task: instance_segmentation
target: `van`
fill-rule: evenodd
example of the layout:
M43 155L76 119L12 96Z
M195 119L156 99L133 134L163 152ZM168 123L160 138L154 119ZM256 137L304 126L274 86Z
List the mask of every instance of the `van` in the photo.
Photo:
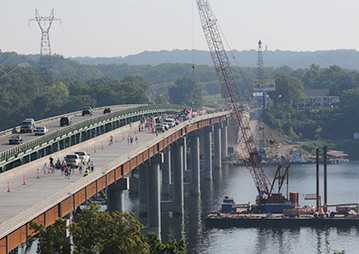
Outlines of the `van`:
M34 119L30 118L25 119L21 124L20 127L20 131L21 133L28 132L33 132L35 130L36 126Z

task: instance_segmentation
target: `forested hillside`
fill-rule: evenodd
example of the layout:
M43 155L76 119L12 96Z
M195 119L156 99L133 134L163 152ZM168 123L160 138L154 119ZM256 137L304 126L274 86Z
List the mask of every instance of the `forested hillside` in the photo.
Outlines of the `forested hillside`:
M178 63L161 64L157 65L142 65L114 64L86 65L58 56L50 57L50 68L39 68L37 56L25 56L14 53L0 53L0 110L1 118L0 125L1 129L9 128L20 123L26 117L33 117L38 119L81 109L84 105L97 106L128 103L175 103L187 106L193 105L199 108L210 97L217 103L221 101L220 90L217 77L213 67L208 65L197 65ZM325 139L352 139L353 133L359 130L359 92L359 71L349 70L336 66L324 67L313 64L305 68L294 69L287 66L264 68L264 79L276 79L277 92L267 94L273 103L268 106L264 119L269 126L296 139L311 139L315 136L319 136ZM314 110L298 111L297 102L304 97L304 89L316 89L314 88L329 89L329 95L339 96L340 103L330 108ZM244 67L234 67L234 72L243 99L250 100L252 93L252 86L256 79L256 68Z
M295 69L300 68L308 68L312 63L325 67L336 65L346 69L354 69L359 70L359 52L355 50L335 50L325 51L305 52L285 51L275 50L277 51L263 50L264 66L273 67L288 66ZM131 55L124 57L102 58L76 57L78 58L72 58L80 63L94 65L103 64L118 64L141 65L157 65L167 63L174 63L202 65L206 65L213 66L209 51L191 50L174 50L172 51L154 51L156 52L146 51L135 55ZM233 64L243 67L257 67L257 50L243 50L245 51L232 50L229 54L230 59L235 58L235 63Z

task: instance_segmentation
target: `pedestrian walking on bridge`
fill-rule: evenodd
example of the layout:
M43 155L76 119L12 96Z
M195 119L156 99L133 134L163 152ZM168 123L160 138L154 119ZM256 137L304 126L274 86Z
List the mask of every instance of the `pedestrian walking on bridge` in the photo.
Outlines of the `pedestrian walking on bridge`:
M89 166L91 170L91 172L93 172L95 165L93 161L92 160L89 164Z
M43 170L44 176L46 176L48 169L47 163L46 162L43 166Z

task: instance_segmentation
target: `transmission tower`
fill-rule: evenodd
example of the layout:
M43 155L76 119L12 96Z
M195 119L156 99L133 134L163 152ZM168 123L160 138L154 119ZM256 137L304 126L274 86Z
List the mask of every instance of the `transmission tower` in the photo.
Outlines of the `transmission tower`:
M257 68L257 79L259 83L259 85L262 85L263 81L263 59L262 44L261 40L259 40L258 45L258 51Z
M51 49L50 42L49 31L53 22L56 21L60 21L60 25L61 23L61 19L58 19L54 17L54 9L51 10L50 16L46 17L42 16L40 16L38 11L39 10L35 9L35 18L29 19L29 25L31 21L36 21L38 24L42 34L41 37L41 44L40 55L42 56L47 55L51 55Z

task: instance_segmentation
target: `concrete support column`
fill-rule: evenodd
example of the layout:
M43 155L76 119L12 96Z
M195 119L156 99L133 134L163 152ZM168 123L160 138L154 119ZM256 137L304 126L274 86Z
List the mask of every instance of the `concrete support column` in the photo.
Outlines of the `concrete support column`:
M159 154L151 158L151 164L148 170L148 197L150 201L148 204L148 223L149 231L156 233L161 240L161 218L160 185L160 165L162 162L162 154Z
M148 195L148 190L147 192L148 185L147 180L148 182L148 167L147 163L143 163L143 164L139 166L139 201L140 205L139 209L140 211L140 215L147 215Z
M221 133L222 123L216 123L214 127L214 168L216 169L220 169L221 167L222 160L221 159L222 154L221 153Z
M164 149L164 162L162 166L162 195L164 199L166 199L170 198L171 194L170 193L170 187L172 182L171 175L171 169L172 171L171 164L171 146L169 146Z
M191 155L190 153L191 158L191 162L192 180L192 192L195 194L200 195L200 143L199 132L197 131L190 135L190 143Z
M181 214L181 216L184 212L184 197L183 176L183 153L184 139L186 138L181 138L175 142L173 146L174 154L174 168L173 172L174 176L173 191L174 196L173 203L173 212L176 214Z
M205 175L205 179L210 180L212 180L212 146L211 148L212 142L212 138L213 126L208 126L203 129L203 133L204 149L204 165Z
M187 140L185 137L183 140L183 167L184 171L185 171L189 170L187 168Z
M120 179L114 183L108 186L107 197L107 207L109 212L119 211L120 212L125 212L124 203L124 190L128 190L129 188L129 179L127 178L124 178Z
M228 120L224 122L223 123L223 127L221 133L221 149L222 157L227 157L228 155Z
M204 132L202 131L199 132L200 148L200 159L204 159L204 150L205 152L204 145Z

